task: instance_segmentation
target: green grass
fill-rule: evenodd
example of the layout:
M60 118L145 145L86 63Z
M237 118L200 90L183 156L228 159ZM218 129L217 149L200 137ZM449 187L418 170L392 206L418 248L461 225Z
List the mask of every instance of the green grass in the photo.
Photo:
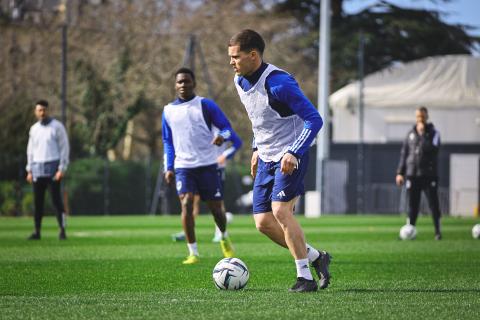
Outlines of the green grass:
M476 222L472 219L443 218L444 241L433 241L433 227L429 217L419 218L417 240L408 242L397 240L398 230L404 222L404 217L372 216L329 216L314 220L300 219L309 243L330 252L335 257L330 267L333 277L331 287L315 294L291 294L286 291L295 281L295 266L287 250L278 247L255 230L252 216L236 216L230 230L239 257L248 265L251 275L246 289L236 292L219 291L214 287L211 277L212 268L221 257L219 245L210 242L213 235L213 222L210 216L201 216L197 222L198 243L202 260L198 265L184 266L180 263L187 254L185 243L172 243L169 235L179 230L179 217L73 217L69 218L68 241L60 242L57 238L57 229L53 218L45 218L42 240L33 242L25 240L32 230L32 220L24 218L0 218L0 319L186 319L347 319L352 318L373 319L475 319L480 313L480 242L471 238L471 228Z

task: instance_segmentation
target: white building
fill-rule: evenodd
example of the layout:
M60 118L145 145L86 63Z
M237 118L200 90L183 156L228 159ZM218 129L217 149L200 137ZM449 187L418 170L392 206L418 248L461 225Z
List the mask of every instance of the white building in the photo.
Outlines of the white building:
M480 143L480 58L467 55L449 55L445 56L432 57L394 66L366 76L364 80L363 101L364 109L364 143L374 143L397 142L404 139L408 130L412 127L415 121L415 109L419 106L428 107L430 119L441 133L442 143ZM359 104L359 83L355 82L346 86L332 94L329 100L333 113L332 122L334 143L355 143L359 141L359 120L358 116Z

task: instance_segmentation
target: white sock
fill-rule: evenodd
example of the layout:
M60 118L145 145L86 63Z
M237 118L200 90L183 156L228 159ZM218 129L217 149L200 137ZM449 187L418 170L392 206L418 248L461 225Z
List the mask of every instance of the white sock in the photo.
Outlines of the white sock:
M196 242L192 243L187 243L187 245L189 250L189 254L192 255L199 256L197 244Z
M228 232L226 231L222 233L222 239L224 239L228 237Z
M308 259L301 259L299 260L295 260L296 267L297 271L297 277L301 277L307 280L313 280L313 278L308 265Z
M314 248L307 243L306 242L307 253L307 257L310 263L311 262L315 261L318 258L320 254L319 251Z
M215 226L215 229L214 238L220 238L222 237L222 233L218 227L219 226Z

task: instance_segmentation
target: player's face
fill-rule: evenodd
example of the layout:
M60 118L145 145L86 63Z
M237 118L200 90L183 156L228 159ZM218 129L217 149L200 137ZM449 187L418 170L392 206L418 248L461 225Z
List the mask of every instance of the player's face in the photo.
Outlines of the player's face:
M44 119L48 116L48 112L47 108L41 105L36 105L35 110L35 115L38 121L39 119L40 121Z
M427 113L424 112L420 110L416 110L416 121L417 123L421 123L426 124L428 117Z
M195 83L191 75L187 73L181 73L176 75L175 89L177 93L178 97L184 100L187 100L193 96L194 94Z
M247 76L253 73L256 69L257 65L256 60L258 53L253 50L249 52L241 51L240 46L228 46L228 52L230 59L230 64L233 68L236 74L240 76Z

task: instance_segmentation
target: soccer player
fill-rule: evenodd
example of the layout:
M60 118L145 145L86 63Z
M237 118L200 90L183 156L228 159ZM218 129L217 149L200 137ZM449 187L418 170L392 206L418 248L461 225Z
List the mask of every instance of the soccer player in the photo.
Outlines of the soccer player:
M33 184L35 212L34 216L35 230L28 239L31 240L39 240L41 237L41 224L44 211L44 200L46 188L50 186L52 200L57 212L57 221L60 229L59 240L66 240L65 223L65 212L61 194L61 181L65 174L69 161L69 142L65 128L61 122L49 116L48 109L49 104L46 100L41 100L36 103L34 112L38 121L30 128L27 149L27 167L26 165L27 176L26 180Z
M408 132L402 147L396 178L397 185L402 186L405 182L408 196L408 223L415 226L418 215L421 194L422 190L425 191L432 214L435 232L435 240L441 240L440 220L441 214L439 206L438 191L438 154L440 146L440 135L432 123L428 123L428 111L426 107L421 106L415 111L416 119L416 123L410 131Z
M230 145L229 147L227 143L224 143L217 148L217 161L218 167L217 172L220 178L221 184L221 193L224 194L226 177L225 170L228 160L232 159L235 154L241 147L243 143L239 136L235 132L232 128L231 132ZM200 195L196 194L194 195L193 210L193 214L196 218L200 213ZM222 238L222 233L218 227L219 226L215 226L215 232L213 237L212 242L220 242ZM184 241L186 237L184 231L178 233L172 234L173 241ZM222 206L223 210L226 214L226 219L228 225L232 219L232 213L225 211L224 201L222 201ZM218 128L212 126L213 132L215 136L220 132Z
M257 32L247 29L238 33L231 38L228 45L230 64L236 73L234 83L241 100L245 107L252 124L254 138L251 162L251 173L254 178L253 195L253 212L257 229L279 245L288 249L295 260L297 272L297 281L288 291L295 292L308 292L317 291L318 287L310 272L309 261L319 277L319 287L324 290L330 283L329 267L331 256L325 251L319 251L306 243L303 231L293 214L295 202L304 191L303 181L308 165L308 150L314 138L323 124L322 119L316 109L305 96L292 76L271 64L264 63L262 58L265 46L264 40Z
M222 204L223 197L220 180L217 171L217 148L227 140L231 139L232 133L231 125L219 107L211 100L195 95L195 75L189 68L181 68L175 74L175 89L178 97L172 102L164 107L162 119L162 130L164 146L165 179L168 184L176 178L176 187L182 207L182 224L186 237L189 254L182 264L194 264L199 262L199 254L195 234L193 208L194 196L197 192L202 199L207 202L216 223L222 234L221 247L224 257L233 257L234 251L226 229L226 219ZM212 131L212 125L221 130L215 136Z

